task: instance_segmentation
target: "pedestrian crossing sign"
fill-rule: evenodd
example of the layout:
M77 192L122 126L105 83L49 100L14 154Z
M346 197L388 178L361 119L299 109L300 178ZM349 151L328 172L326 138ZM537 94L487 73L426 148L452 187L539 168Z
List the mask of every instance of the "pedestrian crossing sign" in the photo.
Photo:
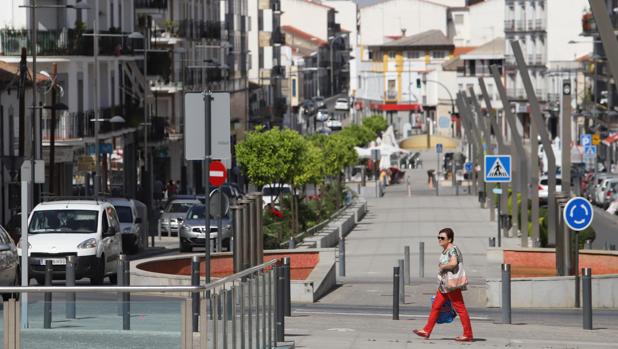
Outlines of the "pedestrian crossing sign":
M511 182L511 155L486 155L484 159L484 179L486 183L492 183Z

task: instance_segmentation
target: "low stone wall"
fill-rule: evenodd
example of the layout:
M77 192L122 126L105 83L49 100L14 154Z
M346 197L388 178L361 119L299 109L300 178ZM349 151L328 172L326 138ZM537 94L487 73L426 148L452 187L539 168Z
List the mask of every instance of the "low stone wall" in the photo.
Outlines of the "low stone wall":
M290 255L292 264L291 277L291 298L293 302L302 302L311 303L319 299L336 286L335 275L335 255L336 249L299 250L273 250L265 251L265 261ZM204 256L200 253L150 258L131 262L130 266L131 278L131 285L148 286L155 285L159 286L190 285L190 268L188 273L184 264L190 263L192 255ZM212 263L213 267L212 274L214 279L231 274L231 253L213 254ZM152 265L157 262L163 262L166 266L164 272L154 272ZM165 293L169 296L187 297L188 293ZM317 254L317 258L303 258L303 254ZM312 268L302 265L302 260L308 260L311 264ZM203 263L201 270L203 275Z
M341 234L345 237L351 232L359 221L363 219L367 212L367 201L361 198L357 198L355 202L351 205L342 213L328 224L318 233L312 236L305 238L302 243L298 244L297 248L301 249L314 248L328 248L337 246L339 239L339 235Z
M511 264L512 277L511 282L511 305L515 308L571 308L575 306L575 276L552 276L555 272L555 250L551 248L516 248L512 249L491 248L487 249L487 260L490 266L491 274L487 279L487 307L501 307L501 290L502 284L499 272L501 263ZM579 261L581 268L588 267L592 268L592 299L593 307L600 308L618 308L618 252L612 251L581 250Z
M566 276L563 277L514 278L511 282L511 304L513 308L571 308L575 307L575 276ZM593 276L592 281L592 306L596 308L618 308L618 274L608 275ZM487 307L501 307L501 291L502 283L500 279L487 279Z

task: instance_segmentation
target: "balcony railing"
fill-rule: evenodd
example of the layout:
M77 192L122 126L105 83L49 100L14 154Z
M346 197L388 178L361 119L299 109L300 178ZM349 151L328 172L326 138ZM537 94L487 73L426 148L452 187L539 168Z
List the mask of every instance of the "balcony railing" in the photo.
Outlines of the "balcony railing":
M546 26L545 25L545 21L542 19L536 19L535 22L535 28L538 32L539 31L545 30Z
M167 9L168 0L134 0L134 5L136 9L152 9L163 10Z
M515 26L516 30L521 31L525 30L525 21L523 20L516 20L515 22Z
M203 21L185 20L181 20L178 26L178 35L183 38L196 40L203 39L208 39L221 40L221 22L217 21Z
M505 32L511 32L515 30L515 21L513 20L505 20L504 25L505 28Z
M536 54L535 57L535 63L538 65L543 65L545 63L544 60L544 55L542 54Z
M85 33L92 33L92 31L83 31L72 29L64 29L60 30L37 31L37 54L43 56L56 56L75 55L92 56L94 52L93 47L94 41L92 36L84 36ZM8 56L20 56L22 46L27 49L28 55L32 54L31 30L23 30L1 29L0 36L1 54ZM140 49L143 45L143 41L136 39L129 39L125 37L107 37L103 36L99 38L99 55L115 55L132 54L134 49ZM108 31L100 31L101 35L110 34L124 34L116 30L110 30Z
M95 122L90 120L94 119L94 111L91 110L83 112L70 112L58 113L54 132L55 136L55 140L59 141L77 139L89 137L94 137ZM143 113L143 109L130 110L125 118L126 122L122 124L114 124L107 121L115 115L120 113L115 113L116 110L121 110L120 106L115 108L103 108L100 112L100 118L104 120L99 122L99 133L102 135L106 133L134 126L132 122L138 123L131 118L136 118L136 120L141 120ZM48 116L43 119L42 132L44 141L51 139L51 118ZM155 122L153 119L152 124L154 129ZM155 136L152 130L152 136Z

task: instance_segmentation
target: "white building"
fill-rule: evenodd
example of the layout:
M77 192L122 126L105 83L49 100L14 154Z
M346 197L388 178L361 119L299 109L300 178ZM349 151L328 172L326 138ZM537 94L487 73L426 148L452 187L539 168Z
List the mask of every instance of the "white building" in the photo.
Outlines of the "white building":
M405 36L413 35L430 30L438 30L443 33L447 33L447 14L448 6L444 5L428 0L383 0L367 6L360 7L359 45L363 47L367 46L380 45L386 42Z
M506 38L505 47L507 71L507 78L506 83L509 96L517 100L523 101L525 97L524 87L519 76L516 72L516 67L510 41L516 40L520 42L524 56L528 66L537 97L542 101L546 101L550 93L559 93L559 91L550 91L546 76L553 62L573 61L579 57L592 51L592 44L581 39L580 34L582 30L580 24L582 14L589 3L585 0L571 0L566 7L565 2L560 0L506 0L504 29ZM525 113L527 109L526 103L518 103L517 111Z
M363 59L360 68L361 78L359 82L360 88L357 98L361 103L364 113L382 113L390 123L395 125L399 135L405 135L408 123L414 128L422 128L427 118L433 121L438 133L451 135L451 116L454 94L456 90L456 73L442 70L442 65L451 58L454 47L449 39L439 30L431 30L367 48L367 59Z
M474 47L482 45L492 40L497 37L501 37L504 30L505 0L486 0L467 6L449 8L448 19L449 36L456 47L472 46Z

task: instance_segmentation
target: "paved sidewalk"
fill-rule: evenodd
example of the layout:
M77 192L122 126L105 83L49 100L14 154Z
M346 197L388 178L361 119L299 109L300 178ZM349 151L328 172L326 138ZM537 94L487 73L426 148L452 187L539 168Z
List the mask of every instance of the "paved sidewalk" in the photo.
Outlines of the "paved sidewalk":
M436 168L435 152L425 152L423 156L424 169L407 170L413 193L409 197L405 183L388 187L383 198L368 200L369 213L346 239L346 277L337 279L341 285L314 305L298 306L291 317L286 319L287 340L294 340L299 348L413 348L421 347L442 348L465 345L477 347L573 348L618 347L618 324L603 323L602 327L610 328L583 332L577 314L570 314L569 327L561 327L561 314L553 314L552 327L542 321L533 321L526 312L513 319L521 322L517 325L494 324L497 312L485 310L485 277L498 272L495 265L488 265L486 258L489 237L496 237L496 223L489 220L489 209L480 209L476 198L462 189L457 197L455 189L443 182L439 196L435 197L435 190L427 185L427 170ZM452 340L462 332L459 320L449 325L437 325L432 339L428 341L411 334L411 329L423 327L427 317L431 295L435 294L437 285L437 261L440 250L436 237L439 229L450 226L455 232L455 243L462 250L467 271L472 282L464 298L471 313L475 335L479 339L473 343L462 344ZM406 286L406 301L402 306L401 321L390 320L392 300L392 273L398 259L402 259L405 245L411 246L412 286ZM419 278L419 242L425 243L425 278ZM517 239L509 239L508 244L516 244Z

